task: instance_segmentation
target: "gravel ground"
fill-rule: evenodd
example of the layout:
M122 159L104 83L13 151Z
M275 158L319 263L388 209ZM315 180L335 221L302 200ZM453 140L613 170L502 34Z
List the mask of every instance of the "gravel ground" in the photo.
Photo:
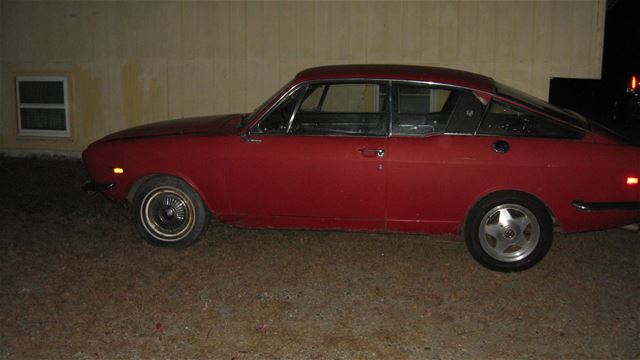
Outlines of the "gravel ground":
M80 161L0 158L0 359L61 358L80 359L193 358L238 359L474 359L607 358L640 359L640 234L619 230L557 236L549 254L539 265L523 273L507 274L489 272L471 259L460 236L429 236L300 231L248 230L212 224L204 240L186 250L178 251L147 246L135 233L128 211L99 196L87 197L78 189L87 178Z

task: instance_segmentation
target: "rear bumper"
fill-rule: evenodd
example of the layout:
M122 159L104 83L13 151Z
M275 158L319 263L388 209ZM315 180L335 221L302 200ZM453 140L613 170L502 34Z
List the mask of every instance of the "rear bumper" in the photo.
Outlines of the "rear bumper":
M110 190L114 188L115 187L115 183L97 183L89 182L84 185L83 185L81 189L85 192L92 194L98 192L105 192Z
M576 209L580 211L592 212L593 211L640 211L640 202L585 202L580 200L576 200L572 202L572 206Z

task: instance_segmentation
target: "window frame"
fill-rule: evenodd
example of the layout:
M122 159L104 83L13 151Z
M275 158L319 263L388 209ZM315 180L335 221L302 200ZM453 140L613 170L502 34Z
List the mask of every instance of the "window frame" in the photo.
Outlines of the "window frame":
M71 138L70 119L69 79L68 75L57 74L55 75L23 75L15 76L16 115L17 121L17 128L18 136L31 137ZM31 81L56 82L62 82L63 86L63 93L64 103L60 104L26 103L21 103L20 96L20 83ZM65 113L65 130L41 129L24 129L22 126L22 116L21 109L63 109Z
M275 101L271 100L272 104L256 121L247 128L247 135L276 136L290 136L289 132L279 133L275 132L271 133L259 131L260 124L264 121L285 102L287 101L290 96L297 96L300 98L295 100L298 103L302 97L302 94L308 90L309 83L299 83L289 88ZM303 91L297 95L295 93L299 90ZM295 112L291 115L295 117ZM288 121L291 122L291 119Z
M391 94L392 80L386 79L362 78L346 78L344 79L325 79L301 82L292 86L283 93L269 108L263 115L247 128L246 132L247 136L312 136L351 137L356 137L360 138L369 137L375 138L388 137L391 135L391 120L392 116L391 99ZM387 87L387 107L386 111L381 112L385 118L386 123L388 127L385 135L377 135L329 134L317 135L319 134L294 134L290 132L292 125L305 97L304 96L310 87L318 84L324 85L339 84L374 84ZM294 96L299 89L303 89L301 93L297 95L295 110L289 123L286 133L264 133L257 130L262 122L264 121L286 101L290 96Z
M473 132L466 133L448 132L446 128L444 132L438 132L422 135L397 135L393 133L393 124L396 119L395 108L399 105L393 100L394 87L401 84L424 86L435 88L448 89L453 91L486 92L463 86L431 81L410 80L381 78L329 78L302 82L295 84L288 83L253 113L252 117L259 115L259 117L248 121L242 136L262 135L275 136L290 136L295 134L285 133L263 133L255 131L261 122L265 119L275 110L294 92L301 88L320 83L373 83L386 84L388 88L388 110L386 115L388 123L387 135L366 135L357 137L390 137L394 136L401 137L427 137L441 135L470 136L504 136L506 135L478 134L479 130L489 113L490 106L496 99L526 111L531 112L561 126L567 127L581 134L580 138L550 137L535 136L535 138L570 140L578 140L584 137L588 131L572 124L508 98L495 93L485 93L492 99L486 104L482 118ZM321 135L325 136L355 136L353 135ZM298 134L294 136L319 136Z
M389 108L390 112L389 116L390 120L389 127L389 137L402 137L421 138L440 135L474 135L472 134L447 133L448 123L452 120L453 112L450 114L447 120L447 125L443 131L435 132L424 134L408 135L410 134L398 134L393 132L394 124L397 120L397 116L403 114L398 112L399 108L399 98L396 94L396 88L400 86L421 86L429 88L430 92L434 90L446 90L452 93L455 92L472 91L471 89L459 86L449 84L425 81L405 80L390 80L389 101L390 104ZM430 95L430 105L435 100L431 98L431 92ZM458 101L457 99L453 111Z

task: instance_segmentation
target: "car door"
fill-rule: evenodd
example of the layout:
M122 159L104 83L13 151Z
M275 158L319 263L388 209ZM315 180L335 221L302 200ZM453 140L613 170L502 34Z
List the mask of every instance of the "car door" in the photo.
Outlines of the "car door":
M458 200L461 194L460 187L468 188L470 179L466 175L466 170L462 165L470 157L457 151L458 143L470 137L464 134L473 132L483 114L484 106L471 92L452 87L438 86L428 84L394 83L392 88L393 102L392 130L388 148L387 164L388 228L392 230L415 232L453 232L457 226L456 217L465 210ZM466 126L460 126L458 121L450 121L459 118L463 119ZM452 136L451 131L460 134Z
M332 227L376 230L384 227L386 179L384 163L388 130L387 85L378 83L343 83L323 83L301 86L287 95L249 131L249 141L238 138L231 144L227 177L233 214L256 226L311 227Z

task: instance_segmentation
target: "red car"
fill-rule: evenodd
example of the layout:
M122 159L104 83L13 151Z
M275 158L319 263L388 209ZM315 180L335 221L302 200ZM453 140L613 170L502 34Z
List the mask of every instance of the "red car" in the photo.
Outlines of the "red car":
M640 222L640 203L638 185L640 174L640 149L577 114L519 92L482 75L442 68L384 65L323 66L303 71L251 114L200 117L149 124L114 133L90 145L82 155L93 181L84 186L85 191L102 191L110 200L133 205L135 226L144 239L154 245L184 247L195 243L204 233L212 213L222 223L253 227L331 229L388 232L431 233L463 233L470 252L479 263L498 272L528 269L542 259L550 248L554 231L575 232L609 228Z

